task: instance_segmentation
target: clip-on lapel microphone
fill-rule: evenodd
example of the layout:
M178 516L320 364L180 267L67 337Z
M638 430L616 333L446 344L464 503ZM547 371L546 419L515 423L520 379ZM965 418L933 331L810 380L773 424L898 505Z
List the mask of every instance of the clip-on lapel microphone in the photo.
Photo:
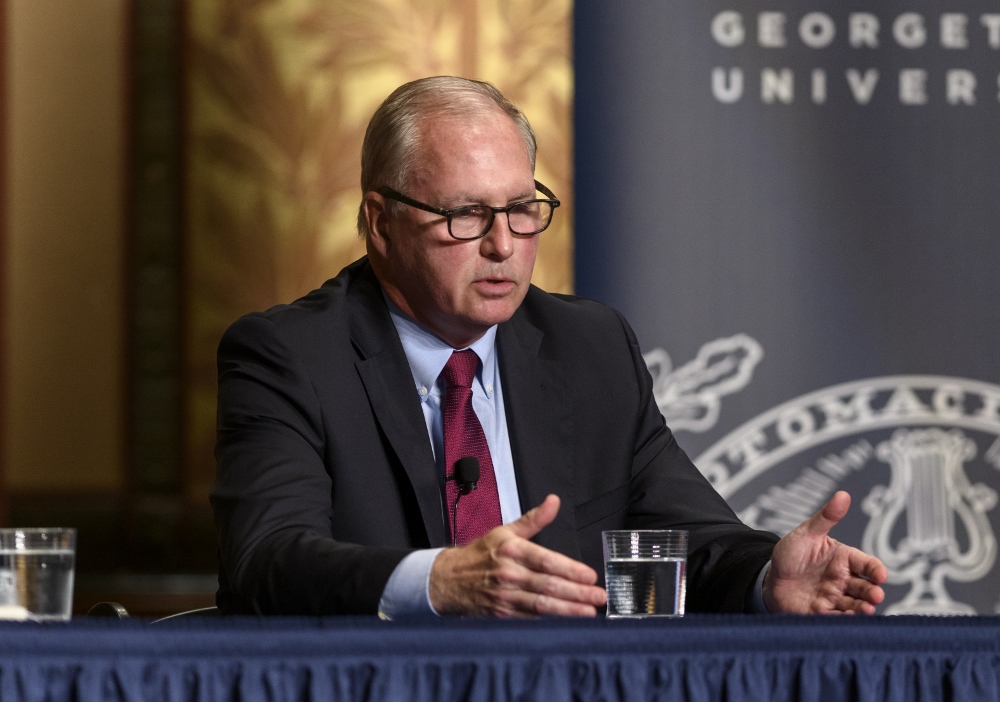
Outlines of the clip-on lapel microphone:
M444 477L446 481L455 480L459 490L454 506L452 523L453 527L453 544L457 546L457 513L458 503L462 495L466 495L470 492L477 489L477 484L480 477L480 465L478 459L473 456L467 456L456 460L453 475Z

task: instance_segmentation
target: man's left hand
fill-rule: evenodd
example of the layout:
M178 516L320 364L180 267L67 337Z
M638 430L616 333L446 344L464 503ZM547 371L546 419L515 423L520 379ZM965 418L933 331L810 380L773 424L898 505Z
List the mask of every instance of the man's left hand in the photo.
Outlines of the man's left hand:
M835 494L817 514L802 523L780 540L773 551L771 564L763 583L764 602L771 612L810 613L856 613L874 614L876 606L884 600L884 592L880 586L887 580L887 570L879 559L831 538L829 532L846 514L850 505L850 496L841 490Z

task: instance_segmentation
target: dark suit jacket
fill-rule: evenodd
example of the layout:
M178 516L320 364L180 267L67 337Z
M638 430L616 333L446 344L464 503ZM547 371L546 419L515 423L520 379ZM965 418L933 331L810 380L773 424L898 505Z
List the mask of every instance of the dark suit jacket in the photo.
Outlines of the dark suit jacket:
M368 261L363 258L296 303L245 316L232 325L220 342L216 487L211 494L220 541L220 608L226 612L291 614L374 613L387 580L399 561L413 549L448 545L442 488L407 359ZM497 348L516 477L522 511L540 503L548 493L558 493L563 503L557 519L534 539L540 544L586 563L603 576L601 530L627 528L680 528L689 530L688 611L740 611L777 537L744 527L677 445L652 399L650 378L631 329L616 311L592 301L546 293L532 286L515 316L498 327Z

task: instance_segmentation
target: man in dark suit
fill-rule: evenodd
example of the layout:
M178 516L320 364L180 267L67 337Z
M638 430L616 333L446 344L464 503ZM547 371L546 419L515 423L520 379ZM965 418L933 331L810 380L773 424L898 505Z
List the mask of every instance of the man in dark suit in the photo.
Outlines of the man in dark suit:
M601 530L629 528L672 528L689 530L688 602L693 611L875 611L886 571L878 560L828 538L827 532L846 512L850 498L840 492L816 515L783 539L743 526L677 445L653 401L650 378L631 330L620 314L595 302L546 293L529 285L539 237L559 203L534 177L535 139L523 115L490 85L450 77L408 83L393 93L371 119L362 153L362 192L359 225L369 254L296 303L244 317L229 328L219 347L218 478L212 497L220 540L220 608L230 613L380 613L388 618L413 613L594 615L603 604ZM455 461L470 454L480 461L479 489L471 492Z

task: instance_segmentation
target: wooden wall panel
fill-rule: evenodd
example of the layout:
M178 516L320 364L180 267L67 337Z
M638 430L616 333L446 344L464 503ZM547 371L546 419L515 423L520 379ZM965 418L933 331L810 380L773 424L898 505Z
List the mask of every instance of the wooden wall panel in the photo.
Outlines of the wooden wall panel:
M127 483L125 465L126 365L125 298L127 102L127 23L129 0L6 0L3 4L2 134L0 232L0 467L4 493L0 524L22 526L71 526L79 529L77 568L81 573L120 568L124 560L121 507Z
M80 3L75 0L7 0L7 62L6 197L7 263L2 282L6 291L5 437L6 483L11 495L42 492L102 493L119 489L123 482L123 275L124 216L122 167L124 143L124 80L123 61L125 0Z

